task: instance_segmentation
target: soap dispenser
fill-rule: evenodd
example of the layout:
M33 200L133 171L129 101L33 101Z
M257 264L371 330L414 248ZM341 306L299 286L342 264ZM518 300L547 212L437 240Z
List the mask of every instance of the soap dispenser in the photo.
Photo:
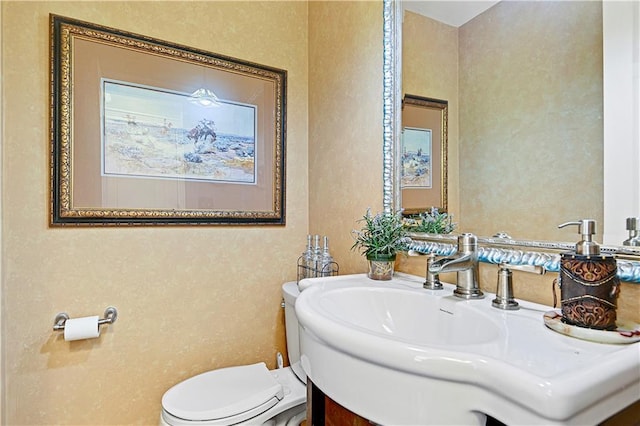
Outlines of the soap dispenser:
M617 276L617 266L615 258L611 255L604 255L600 253L600 246L593 239L596 229L596 221L591 219L584 219L579 221L569 222L559 225L559 229L571 225L577 225L582 239L575 245L575 251L566 252L561 254L561 262L560 277L562 319L565 323L581 327L604 330L611 330L616 328L616 320L617 298L619 290L619 280Z

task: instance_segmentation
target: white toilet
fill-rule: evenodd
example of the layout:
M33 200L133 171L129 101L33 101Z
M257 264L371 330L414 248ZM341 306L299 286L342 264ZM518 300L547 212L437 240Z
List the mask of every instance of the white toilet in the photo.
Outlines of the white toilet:
M265 363L224 368L203 373L179 383L171 388L163 395L160 425L166 426L187 425L242 425L289 426L298 425L306 418L306 376L300 365L298 325L294 307L295 301L300 293L296 282L287 282L282 288L285 306L286 333L288 354L291 367L268 370Z

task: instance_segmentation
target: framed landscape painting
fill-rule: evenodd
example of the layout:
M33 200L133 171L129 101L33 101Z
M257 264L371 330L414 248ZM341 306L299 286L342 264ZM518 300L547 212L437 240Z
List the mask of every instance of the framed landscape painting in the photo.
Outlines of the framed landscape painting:
M402 132L401 179L401 189L410 188L432 188L432 130L419 128L404 127Z
M51 20L51 225L285 225L285 151L286 71L256 64L97 25L53 15Z

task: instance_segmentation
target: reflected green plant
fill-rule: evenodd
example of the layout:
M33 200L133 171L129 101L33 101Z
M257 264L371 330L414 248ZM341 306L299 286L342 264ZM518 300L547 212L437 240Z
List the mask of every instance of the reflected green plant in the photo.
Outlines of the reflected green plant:
M429 211L423 212L412 218L405 219L405 226L409 232L416 232L438 234L448 234L456 230L457 224L453 222L453 216L447 213L440 213L436 207L432 207Z

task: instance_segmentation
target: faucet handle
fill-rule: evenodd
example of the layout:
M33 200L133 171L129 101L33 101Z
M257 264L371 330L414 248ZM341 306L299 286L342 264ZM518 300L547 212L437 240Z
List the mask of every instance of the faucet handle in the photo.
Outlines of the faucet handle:
M433 290L439 290L444 289L439 279L439 273L430 273L429 269L431 265L435 260L436 256L435 253L424 253L414 250L409 250L408 253L409 256L427 256L426 271L426 279L422 286L426 289Z
M519 309L519 303L514 299L513 292L513 288L512 269L542 275L547 271L542 267L533 265L514 265L507 263L502 263L499 265L496 297L492 302L492 306L499 309L508 310L515 310Z
M492 302L493 307L504 310L515 310L519 309L519 303L515 300L513 295L512 274L511 270L504 264L500 264L498 272L498 279L497 284L496 297Z
M546 273L546 269L541 266L524 264L526 265L519 265L511 264L504 262L499 265L500 268L505 268L513 270L517 270L535 274L542 275Z
M439 279L439 274L435 273L431 273L429 269L431 265L435 260L436 257L434 253L429 254L427 259L426 274L426 279L422 286L426 289L435 290L442 290L443 287Z

